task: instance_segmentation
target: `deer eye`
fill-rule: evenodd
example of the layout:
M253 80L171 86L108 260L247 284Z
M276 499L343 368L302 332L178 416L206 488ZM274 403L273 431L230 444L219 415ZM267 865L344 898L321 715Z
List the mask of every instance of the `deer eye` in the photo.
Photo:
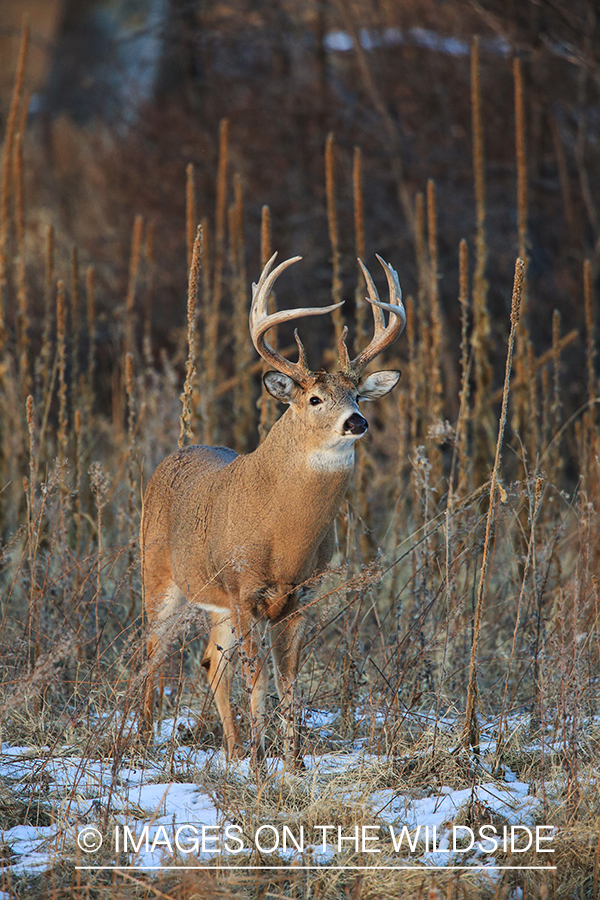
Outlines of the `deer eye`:
M317 396L312 396L309 401L309 402L312 406L316 406L321 404L323 401Z

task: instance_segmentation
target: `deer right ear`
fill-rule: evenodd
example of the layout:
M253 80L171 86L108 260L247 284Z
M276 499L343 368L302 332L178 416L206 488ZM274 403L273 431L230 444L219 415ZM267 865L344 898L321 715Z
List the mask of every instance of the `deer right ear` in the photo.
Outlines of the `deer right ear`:
M278 400L284 403L289 404L297 390L298 386L294 380L288 375L274 371L268 371L263 376L263 382L267 391Z

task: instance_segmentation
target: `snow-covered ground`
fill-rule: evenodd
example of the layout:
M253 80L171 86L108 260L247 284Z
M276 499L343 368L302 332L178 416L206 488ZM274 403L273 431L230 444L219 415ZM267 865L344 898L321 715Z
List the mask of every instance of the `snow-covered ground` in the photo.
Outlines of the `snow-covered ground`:
M82 867L117 866L144 869L196 866L231 867L303 865L412 867L454 867L479 868L496 878L504 855L498 863L497 852L517 855L537 843L539 864L552 865L551 848L555 833L550 823L540 825L540 802L508 768L500 781L482 768L475 787L458 790L444 784L408 790L377 786L393 784L392 761L368 752L368 747L304 758L305 771L298 775L286 774L281 760L269 760L267 778L270 792L282 791L279 813L256 814L257 803L247 801L258 796L257 777L246 759L229 765L222 752L175 746L169 737L188 721L185 716L163 721L154 763L137 766L131 758L116 765L112 759L81 758L69 752L2 744L0 776L15 798L26 801L34 785L42 785L47 825L16 825L1 833L15 875L43 871L60 858L72 858ZM286 817L285 797L291 783L312 809L304 823L301 811ZM484 809L488 826L467 828L466 809ZM313 722L328 728L330 714L312 713ZM322 819L314 815L322 802ZM347 813L356 810L355 823Z

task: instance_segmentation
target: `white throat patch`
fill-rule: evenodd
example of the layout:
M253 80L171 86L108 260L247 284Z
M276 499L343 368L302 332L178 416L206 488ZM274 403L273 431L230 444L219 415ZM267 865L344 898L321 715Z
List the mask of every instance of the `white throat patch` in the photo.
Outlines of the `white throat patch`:
M355 460L355 454L354 447L355 441L345 437L336 442L331 446L314 451L308 455L307 460L308 467L314 471L327 472L346 471L353 468Z

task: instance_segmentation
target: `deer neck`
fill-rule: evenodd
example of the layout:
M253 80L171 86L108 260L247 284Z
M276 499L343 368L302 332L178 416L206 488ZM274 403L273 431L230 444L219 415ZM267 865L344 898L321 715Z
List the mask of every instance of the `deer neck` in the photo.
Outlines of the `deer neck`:
M289 491L294 492L295 487L301 491L305 491L308 485L313 485L322 492L319 497L319 502L326 505L328 496L335 496L339 491L343 495L352 476L355 458L354 443L340 437L339 441L330 438L325 446L316 442L314 433L306 431L292 410L288 410L273 426L265 440L256 450L257 462L268 470L271 478L276 482L282 481L286 483Z

